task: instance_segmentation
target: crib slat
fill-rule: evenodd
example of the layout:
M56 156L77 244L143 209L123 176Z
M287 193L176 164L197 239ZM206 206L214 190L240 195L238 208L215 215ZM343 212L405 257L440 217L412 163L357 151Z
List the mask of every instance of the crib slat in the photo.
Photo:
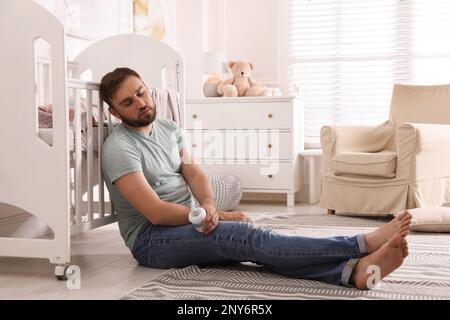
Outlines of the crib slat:
M75 108L74 112L75 136L75 144L74 148L75 154L75 203L75 223L78 224L82 222L82 163L81 134L81 114L80 93L80 89L75 89Z
M99 180L99 190L100 214L100 218L103 219L105 215L104 194L104 179L103 174L101 168L101 152L104 139L103 132L104 134L104 105L99 92L99 105L98 136L98 161L97 166L98 164Z
M88 199L88 217L89 221L93 221L93 177L94 173L93 168L93 135L92 102L92 90L88 88L86 97L87 103L86 117L87 125L87 134L86 138L87 144L87 189L88 195L87 193Z
M108 112L107 114L108 116L108 135L110 135L112 133L113 129L112 117L111 113ZM111 211L110 215L114 215L115 213L115 208L111 198L110 199Z
M76 194L75 185L76 187L75 176L75 151L70 148L69 147L70 153L69 152L70 160L70 171L69 175L70 191L70 216L69 220L71 225L76 223L75 219L76 219L75 207L76 197L75 192ZM75 89L73 89L70 85L68 88L70 99L74 99L75 97ZM69 132L69 138L67 139L70 139L69 146L71 146L72 142L75 138L76 137L72 136L72 132L70 130Z

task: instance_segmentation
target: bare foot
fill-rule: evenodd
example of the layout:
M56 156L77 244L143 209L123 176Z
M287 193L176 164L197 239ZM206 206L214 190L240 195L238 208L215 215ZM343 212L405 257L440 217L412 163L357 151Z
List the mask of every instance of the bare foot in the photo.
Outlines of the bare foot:
M373 288L379 281L398 268L402 264L404 259L408 254L408 248L406 239L399 234L392 237L388 242L383 245L375 252L360 259L353 272L351 280L358 289L365 290ZM375 269L379 271L378 276L373 273Z
M409 255L408 244L405 238L402 238L402 241L400 247L402 251L403 258L405 258Z
M410 230L411 226L411 222L412 216L408 211L405 211L386 224L374 231L365 235L365 239L367 248L369 254L376 251L392 237L397 234L401 234L401 237L406 237Z

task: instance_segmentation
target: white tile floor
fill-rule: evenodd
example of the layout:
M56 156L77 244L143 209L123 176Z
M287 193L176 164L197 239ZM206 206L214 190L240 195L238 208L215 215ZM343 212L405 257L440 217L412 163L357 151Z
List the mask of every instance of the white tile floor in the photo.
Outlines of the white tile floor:
M128 250L125 246L119 232L117 223L72 236L72 263L80 267L81 271L81 290L68 290L65 281L57 281L54 276L54 267L45 259L14 258L0 257L0 299L117 299L127 292L164 273L167 270L154 269L138 266ZM297 203L295 207L289 208L280 203L266 203L244 202L236 209L257 214L283 213L290 214L298 213L319 214L325 214L325 210L315 206L303 203Z

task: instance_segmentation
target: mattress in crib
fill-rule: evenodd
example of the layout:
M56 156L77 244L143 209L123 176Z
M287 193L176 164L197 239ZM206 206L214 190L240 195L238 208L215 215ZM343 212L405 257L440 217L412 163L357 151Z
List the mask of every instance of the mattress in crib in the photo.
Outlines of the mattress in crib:
M38 133L39 137L47 144L50 146L54 145L53 144L53 129L51 128L39 128ZM69 128L69 133L70 137L69 142L70 140L70 150L72 153L75 149L75 136L73 128ZM86 141L85 136L83 133L81 136L81 147L83 151L86 151Z
M46 143L51 146L53 145L53 128L39 128L38 133L39 137ZM98 152L98 133L99 135L98 127L93 127L92 136L92 148L94 152ZM73 127L69 127L70 143L70 150L71 152L75 151L75 136ZM87 151L87 136L86 131L83 130L81 134L81 151ZM103 137L108 137L108 127L103 127Z

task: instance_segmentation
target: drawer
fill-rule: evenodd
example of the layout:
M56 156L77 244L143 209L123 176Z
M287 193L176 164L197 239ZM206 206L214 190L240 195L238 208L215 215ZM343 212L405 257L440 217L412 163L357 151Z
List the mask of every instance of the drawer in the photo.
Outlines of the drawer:
M293 181L294 183L293 171L291 163L282 163L278 162L262 163L255 164L247 163L214 164L209 162L199 163L203 168L207 172L215 173L220 172L236 175L240 179L244 189L270 189L293 190L294 186Z
M239 102L203 103L192 103L186 105L186 129L280 129L292 129L294 118L292 102L269 102L259 103L252 100L247 102Z
M228 130L186 130L186 142L197 160L201 158L208 159L268 159L291 160L293 150L291 134L289 131L270 130Z

